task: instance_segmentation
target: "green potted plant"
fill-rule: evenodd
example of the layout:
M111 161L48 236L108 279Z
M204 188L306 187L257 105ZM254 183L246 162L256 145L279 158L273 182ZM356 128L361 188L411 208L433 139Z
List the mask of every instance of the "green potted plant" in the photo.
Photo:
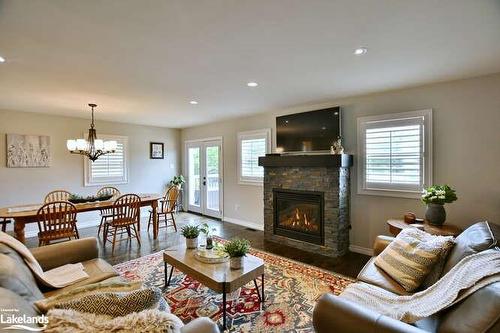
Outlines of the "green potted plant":
M198 247L198 238L200 231L200 227L198 226L190 225L186 225L181 228L181 232L182 234L186 239L186 247L189 249L194 249Z
M229 255L230 259L230 269L240 269L243 267L244 257L249 252L250 244L248 240L235 238L231 240L224 244L224 251Z
M429 224L441 226L445 222L446 218L446 212L444 208L444 204L453 202L457 200L456 192L452 188L447 185L434 185L423 190L422 200L427 206L425 214L425 218Z
M206 234L206 249L209 250L213 248L213 243L212 232L216 231L216 228L210 228L210 227L207 223L203 223L200 227L200 231Z
M174 176L174 178L170 181L170 185L175 186L177 186L179 188L183 187L181 186L185 183L185 179L182 174L178 176Z

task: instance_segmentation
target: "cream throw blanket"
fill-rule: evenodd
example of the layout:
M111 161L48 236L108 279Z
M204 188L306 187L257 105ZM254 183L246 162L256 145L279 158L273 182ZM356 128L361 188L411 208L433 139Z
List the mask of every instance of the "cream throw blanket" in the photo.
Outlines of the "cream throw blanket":
M24 260L34 275L44 284L49 287L56 288L61 288L75 283L89 277L81 263L75 264L69 264L44 272L36 259L26 246L8 234L0 231L0 242L11 248L19 254ZM61 255L65 255L62 252Z
M412 323L432 315L462 300L479 289L489 284L500 281L500 251L496 249L491 249L465 257L437 282L426 290L411 295L400 296L375 286L361 282L349 285L339 297L353 301L389 317L408 323Z

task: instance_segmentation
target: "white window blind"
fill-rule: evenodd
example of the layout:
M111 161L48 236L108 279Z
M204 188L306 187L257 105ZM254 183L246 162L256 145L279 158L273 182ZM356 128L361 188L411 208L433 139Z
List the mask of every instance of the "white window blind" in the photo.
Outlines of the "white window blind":
M115 153L100 156L94 163L87 159L86 162L86 173L85 177L86 181L86 186L112 184L120 184L127 183L128 179L127 168L127 137L106 135L100 135L99 138L105 140L113 140L117 141L117 148Z
M261 156L265 156L266 153L270 151L270 129L264 129L266 130L261 130L245 132L239 132L238 137L239 183L252 183L261 184L264 176L264 169L258 165L258 158Z
M257 139L243 139L241 142L241 153L242 157L241 168L241 173L243 177L258 177L262 178L264 174L263 166L258 166L258 156L265 156L266 150L266 138L259 138Z
M431 115L430 110L372 117L363 117L358 120L359 141L360 149L361 175L359 192L369 194L368 191L378 191L379 195L382 191L386 191L385 195L395 192L420 193L425 186L430 183L431 169L430 156L430 133Z

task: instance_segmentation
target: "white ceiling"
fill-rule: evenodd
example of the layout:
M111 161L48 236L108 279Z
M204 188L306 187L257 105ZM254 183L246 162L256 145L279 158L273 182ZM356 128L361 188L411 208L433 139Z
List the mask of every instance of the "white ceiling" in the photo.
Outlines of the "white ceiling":
M99 104L97 119L172 127L186 127L232 117L302 104L321 102L340 97L500 72L500 1L494 0L229 0L0 0L0 55L8 60L0 66L0 109L48 113L89 118L88 101ZM353 56L352 51L359 46L367 46L370 52L363 56ZM246 87L248 81L259 82L258 88ZM190 105L189 100L198 100L198 105Z

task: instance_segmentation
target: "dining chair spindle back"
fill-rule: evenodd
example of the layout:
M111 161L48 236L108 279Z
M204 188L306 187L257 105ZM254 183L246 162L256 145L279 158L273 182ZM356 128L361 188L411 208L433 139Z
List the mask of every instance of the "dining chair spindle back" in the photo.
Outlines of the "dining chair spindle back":
M55 240L66 239L71 240L72 237L78 239L79 237L76 222L77 211L75 206L71 203L66 201L55 201L43 205L37 212L39 232L38 234L39 246L47 245Z

